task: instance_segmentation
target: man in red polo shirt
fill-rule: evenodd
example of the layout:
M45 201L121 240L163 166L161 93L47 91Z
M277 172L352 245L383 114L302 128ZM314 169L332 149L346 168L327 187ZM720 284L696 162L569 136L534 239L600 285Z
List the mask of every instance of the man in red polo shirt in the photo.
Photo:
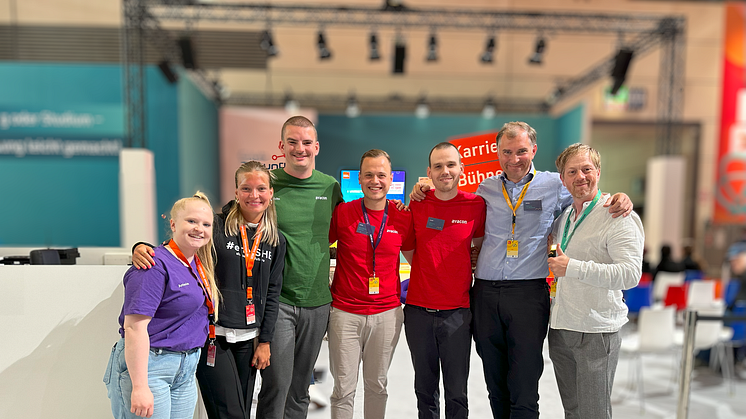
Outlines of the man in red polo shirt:
M417 398L419 418L440 418L439 390L440 370L442 366L445 395L445 418L468 418L467 385L471 348L471 331L470 290L472 282L472 274L470 253L472 242L480 246L484 235L485 203L481 197L457 189L463 168L458 151L451 143L444 142L436 145L430 152L427 173L434 186L419 203L413 199L410 203L416 240L405 309L405 332L415 372L415 391ZM404 252L408 260L411 256Z
M365 153L361 160L359 179L364 198L338 205L333 214L329 235L330 242L337 241L337 263L331 290L333 299L328 328L330 369L335 382L331 399L332 419L353 418L354 400L360 364L362 360L365 387L364 410L366 419L384 418L387 398L387 374L399 337L404 316L400 302L399 253L402 248L409 249L413 247L412 220L411 213L397 210L395 204L387 201L386 196L392 181L391 160L385 151L374 149Z

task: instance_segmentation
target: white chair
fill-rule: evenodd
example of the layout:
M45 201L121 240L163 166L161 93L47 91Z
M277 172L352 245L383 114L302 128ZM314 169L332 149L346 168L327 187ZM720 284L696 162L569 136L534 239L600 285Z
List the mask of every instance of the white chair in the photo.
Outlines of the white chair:
M691 308L695 309L700 308L708 308L714 305L715 301L715 281L706 281L698 280L689 282L689 288L687 294L687 308Z
M638 321L638 332L624 337L621 344L621 351L631 355L635 361L635 370L630 362L630 372L629 389L636 387L639 395L641 412L645 411L644 398L642 355L648 353L661 353L670 352L673 358L672 377L671 381L675 382L677 369L674 337L675 327L675 307L657 308L644 307L640 311Z
M674 273L670 272L658 272L655 277L653 288L653 297L655 301L660 301L664 299L669 286L676 285L680 286L684 284L685 274L684 272L678 272Z

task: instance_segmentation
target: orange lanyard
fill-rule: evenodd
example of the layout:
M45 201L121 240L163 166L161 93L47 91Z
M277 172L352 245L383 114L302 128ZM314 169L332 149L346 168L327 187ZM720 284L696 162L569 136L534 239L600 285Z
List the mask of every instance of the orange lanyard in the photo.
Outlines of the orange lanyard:
M246 275L251 278L253 274L253 268L258 250L259 245L262 237L262 231L259 229L260 225L257 226L257 230L255 234L253 244L250 251L247 254L248 244L248 238L246 226L241 224L240 229L246 267ZM246 286L247 300L251 300L253 298L252 287Z
M172 238L167 245L173 250L178 259L179 259L186 264L190 272L196 279L202 289L206 302L210 322L209 323L209 338L215 340L214 312L214 307L211 296L210 287L207 281L207 277L204 271L204 268L199 258L195 253L194 257L198 272L196 274L193 270L187 259L179 248L175 241Z
M535 177L536 171L534 167L532 179L523 187L515 206L513 206L511 201L508 195L504 180L502 183L502 191L507 204L512 211L512 227L511 234L513 239L515 234L516 216L516 211L523 201L527 192L529 186Z

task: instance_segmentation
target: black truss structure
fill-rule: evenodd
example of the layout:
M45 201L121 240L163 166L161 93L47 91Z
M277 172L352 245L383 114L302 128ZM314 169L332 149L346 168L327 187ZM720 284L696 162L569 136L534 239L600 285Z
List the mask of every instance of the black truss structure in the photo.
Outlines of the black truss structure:
M199 2L195 0L124 0L124 83L129 147L145 146L145 103L142 40L151 42L175 63L180 55L173 40L160 27L160 22L232 22L267 27L304 25L321 27L338 26L397 29L416 28L432 30L447 29L494 32L499 31L589 34L614 34L629 40L622 46L633 50L637 58L657 48L661 50L659 74L657 117L658 121L657 150L658 154L676 154L682 114L686 20L680 16L642 15L599 13L592 14L485 10L413 9L405 6L373 8L363 7L292 5L287 4ZM535 100L494 100L498 112L548 112L559 102L581 91L595 82L610 75L616 56L612 54L578 76L558 83L545 97ZM436 111L471 112L481 110L486 98L449 98L428 98L428 105ZM362 97L356 99L365 110L397 110L417 103L417 99L396 96ZM327 110L344 108L346 95L306 95L298 98L305 105ZM234 94L228 103L264 106L283 106L285 96ZM219 99L218 89L199 72L194 79L215 91L214 97Z

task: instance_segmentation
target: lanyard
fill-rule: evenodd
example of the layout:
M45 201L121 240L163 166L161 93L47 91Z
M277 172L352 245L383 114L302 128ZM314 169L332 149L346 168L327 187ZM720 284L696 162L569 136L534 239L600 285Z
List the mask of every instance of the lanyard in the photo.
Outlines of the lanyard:
M209 338L215 340L214 312L214 308L211 296L209 284L207 282L203 266L198 256L196 254L194 257L197 268L197 274L193 271L187 259L179 248L175 241L172 238L167 245L173 250L178 259L179 259L186 264L190 272L197 280L203 292L208 310L209 322Z
M386 205L384 209L384 213L381 224L378 234L377 238L374 242L373 233L368 230L368 236L369 236L373 251L372 267L373 269L373 276L375 276L375 251L379 244L380 244L387 219L388 211L388 199ZM365 205L363 200L361 200L362 211L366 225L370 225L369 219Z
M512 211L512 227L511 234L513 239L515 234L516 216L516 212L518 208L521 204L527 192L529 186L535 177L536 171L534 167L532 179L523 187L515 206L513 206L510 198L508 195L504 180L502 186L502 191L507 204Z
M574 210L572 207L567 217L564 228L561 245L561 248L563 252L565 251L570 239L571 239L578 227L595 206L601 196L601 191L599 190L594 198L584 211L581 216L575 224L571 233L568 235L569 226L570 224L570 219Z
M257 225L257 229L255 234L254 239L250 252L247 252L249 248L248 245L248 237L245 225L241 225L240 229L246 268L246 276L250 278L253 276L253 268L258 250L259 245L262 237L262 232L260 229L260 225ZM253 296L252 287L246 285L247 300L252 300Z

